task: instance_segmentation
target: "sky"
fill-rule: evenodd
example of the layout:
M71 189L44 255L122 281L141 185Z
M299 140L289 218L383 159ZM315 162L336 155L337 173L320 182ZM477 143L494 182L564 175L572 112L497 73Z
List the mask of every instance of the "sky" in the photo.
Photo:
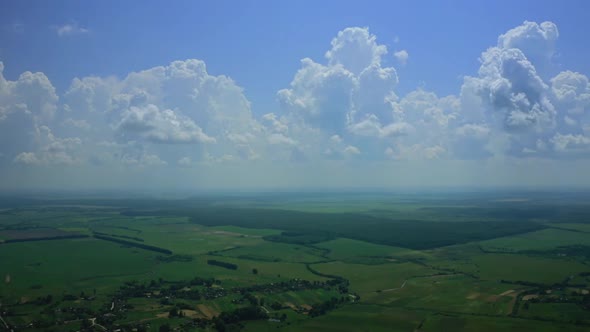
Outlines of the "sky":
M589 187L590 157L590 42L588 38L590 2L584 1L294 1L252 1L1 1L0 6L0 189L244 189L383 188L457 186Z

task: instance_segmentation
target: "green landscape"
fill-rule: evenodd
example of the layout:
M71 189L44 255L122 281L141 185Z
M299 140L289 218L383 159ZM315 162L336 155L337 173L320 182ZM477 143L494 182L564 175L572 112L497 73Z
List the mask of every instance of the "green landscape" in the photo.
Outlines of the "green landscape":
M5 196L0 201L0 331L349 331L588 331L590 327L590 207L586 203L590 195L582 192L563 201L561 193L510 192L483 192L402 194L398 193L347 193L203 194L181 199L78 197L72 195L36 196L16 198Z

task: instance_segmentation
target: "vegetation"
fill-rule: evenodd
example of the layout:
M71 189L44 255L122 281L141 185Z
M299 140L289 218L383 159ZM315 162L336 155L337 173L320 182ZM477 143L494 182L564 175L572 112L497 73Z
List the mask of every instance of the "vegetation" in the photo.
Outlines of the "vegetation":
M498 194L482 193L411 196L387 194L356 195L299 195L285 193L266 196L201 196L183 200L117 199L0 199L0 263L0 330L33 331L346 331L362 326L371 331L525 331L585 331L590 329L590 245L588 238L590 209L584 196L566 198L530 193L527 201L498 201Z
M152 251L169 255L172 255L172 251L154 246L129 241L125 240L97 234L93 234L95 238L107 241L109 241L121 244L139 248Z
M217 266L232 270L237 270L238 268L239 267L235 264L211 259L209 260L207 260L207 264L215 266Z

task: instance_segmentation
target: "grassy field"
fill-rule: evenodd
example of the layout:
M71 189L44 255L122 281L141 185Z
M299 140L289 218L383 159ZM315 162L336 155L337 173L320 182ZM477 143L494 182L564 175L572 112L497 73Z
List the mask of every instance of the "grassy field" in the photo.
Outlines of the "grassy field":
M474 257L473 260L479 269L478 273L482 279L493 280L529 281L531 282L548 284L557 283L569 277L589 270L588 266L576 262L554 258L547 258L505 254L487 254Z
M561 246L580 245L590 245L590 234L586 233L556 229L546 229L538 231L527 233L515 236L505 237L498 238L481 242L481 247L486 250L504 252L514 252L530 250L550 250ZM577 227L575 226L567 226L570 227Z
M198 331L221 331L223 323L227 331L588 331L590 327L590 224L583 222L590 212L580 200L571 202L554 196L529 193L495 194L490 193L438 194L295 195L287 193L274 195L200 196L184 200L108 199L0 200L0 239L18 241L0 244L0 317L16 331L80 331L94 324L124 331L172 329Z
M145 276L152 270L157 263L155 259L156 254L140 250L124 248L116 244L93 239L77 239L73 240L45 241L4 244L0 249L0 276L10 276L10 283L4 283L0 289L0 296L9 301L49 294L61 294L65 292L78 293L82 291L90 292L96 289L102 293L117 288L119 283L123 280Z
M333 262L329 263L315 264L312 267L322 273L341 276L351 281L351 289L359 294L363 298L372 298L379 295L378 291L389 291L401 287L408 278L419 276L426 276L436 274L436 271L420 265L412 263L390 263L375 265L354 264L341 262Z
M247 246L242 246L218 253L223 256L239 258L249 260L271 262L285 262L308 263L321 261L326 259L322 255L324 251L300 245L293 245L282 243L263 242L255 245Z
M295 324L285 329L289 331L373 331L412 331L417 327L427 314L422 312L397 308L391 308L372 305L358 305L356 306L346 307L335 311L328 315L311 320L304 321L299 324Z
M418 255L419 252L403 248L376 244L345 238L340 238L333 240L320 243L315 247L326 249L328 250L326 256L331 259L335 260L357 262L366 261L372 258L380 258L391 259L394 257L410 255Z
M555 322L550 322L530 319L499 317L442 315L434 315L428 318L422 327L421 331L430 332L447 330L476 332L507 331L519 332L522 331L535 331L556 332L565 331L578 332L587 331L587 327L573 325Z

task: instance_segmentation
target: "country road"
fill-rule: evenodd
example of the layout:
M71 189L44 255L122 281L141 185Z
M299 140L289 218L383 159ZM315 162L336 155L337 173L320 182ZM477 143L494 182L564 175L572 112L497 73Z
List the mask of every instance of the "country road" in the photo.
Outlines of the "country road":
M0 316L0 320L4 325L6 329L11 331L8 325L4 319L3 320L2 316Z
M400 287L387 289L383 290L382 291L382 292L386 292L398 290L404 288L407 282L407 279L405 280L404 281Z

